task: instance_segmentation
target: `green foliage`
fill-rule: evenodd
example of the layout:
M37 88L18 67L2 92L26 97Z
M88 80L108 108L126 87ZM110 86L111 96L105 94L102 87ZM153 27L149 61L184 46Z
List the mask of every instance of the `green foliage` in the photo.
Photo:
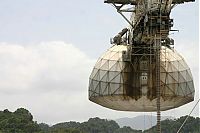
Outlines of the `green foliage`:
M0 132L7 133L32 133L40 131L40 129L37 123L33 121L33 117L28 110L21 108L19 109L18 109L13 113L7 110L7 109L3 111L0 111Z
M81 124L81 129L86 132L89 133L113 133L117 128L118 130L119 126L116 122L112 120L108 120L97 118L91 118L87 121L89 122L85 122Z
M125 126L122 128L117 129L114 133L142 133L142 130L135 130L129 127Z
M81 124L78 122L74 122L73 121L69 122L59 123L57 124L52 126L51 128L76 128L80 127Z
M179 129L186 118L188 116L183 116L178 119L172 120L168 120L168 119L161 122L161 127L162 133L171 133L179 131L177 130ZM200 118L189 117L187 121L181 130L181 133L200 133ZM156 132L156 126L153 126L153 127L149 129L144 131L144 133L147 133L152 132L152 133Z
M53 133L85 133L81 131L81 130L73 128L54 128L52 129L48 132Z
M38 123L40 130L41 128L42 133L47 133L51 130L50 129L49 125L44 123L40 123L39 125Z
M79 129L81 124L78 122L66 122L64 123L60 123L52 126L49 132L54 133L85 133Z
M37 124L37 123L33 121L33 117L29 111L23 108L19 108L14 112L10 112L9 110L5 109L4 111L0 111L0 133L156 133L156 126L144 131L139 130L135 130L129 127L124 126L126 127L120 128L119 126L115 121L111 120L101 119L97 117L95 118L91 118L87 121L82 123L70 121L70 122L59 123L54 125L50 127L50 126L44 123ZM177 132L177 131L187 116L183 116L178 119L172 120L167 119L161 122L162 133L172 133ZM182 127L181 133L200 133L200 118L189 117L189 118L183 128Z
M64 132L68 131L65 129L69 129L70 132L85 133L113 133L117 128L118 130L119 126L116 122L112 120L108 120L97 118L91 118L86 122L81 123L75 122L70 122L60 123L55 125L51 127L51 131L54 132L59 130L59 132ZM78 130L73 130L76 129Z

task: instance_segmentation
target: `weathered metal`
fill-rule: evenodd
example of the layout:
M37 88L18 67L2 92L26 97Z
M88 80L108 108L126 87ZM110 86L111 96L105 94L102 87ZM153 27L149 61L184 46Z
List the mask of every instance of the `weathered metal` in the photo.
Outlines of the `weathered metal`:
M155 55L155 48L152 46L142 48L142 46L134 47L131 45L114 45L106 52L100 57L95 65L90 77L89 84L89 99L93 102L105 107L116 110L129 111L149 112L157 110L156 91L156 86ZM161 47L160 54L160 109L161 111L170 109L175 108L190 102L194 100L194 86L191 72L188 66L182 57L174 49L163 46Z

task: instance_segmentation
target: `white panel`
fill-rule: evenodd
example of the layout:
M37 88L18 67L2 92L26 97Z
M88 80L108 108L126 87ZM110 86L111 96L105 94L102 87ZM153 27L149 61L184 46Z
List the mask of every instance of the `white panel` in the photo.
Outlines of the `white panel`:
M108 83L107 86L103 91L102 89L102 95L108 95L109 94L108 89Z
M187 84L185 83L180 83L179 86L181 87L184 94L185 96L187 93Z
M113 72L111 71L108 73L109 77L108 75L109 79L109 82L111 82L116 76L120 74L119 72Z
M108 71L109 69L109 63L107 59L105 63L104 61L104 64L100 66L102 67L99 69L106 70Z
M179 73L177 72L171 72L173 73L169 73L178 84L179 78Z
M178 71L179 67L179 62L177 61L173 61L172 60L171 65L173 65L174 68L175 66L175 71Z
M110 83L110 84L110 88L111 94L115 93L117 90L118 88L119 90L120 84L112 83Z
M117 62L116 65L116 71L117 71L121 72L122 70L119 64L119 62Z
M106 75L108 71L103 70L99 70L100 80L105 76L106 76Z
M122 71L124 68L127 63L119 61L118 64L119 62L119 66Z
M105 82L100 82L101 89L100 87L101 91L100 91L102 95L103 93L107 87L109 85Z
M100 79L99 70L93 78L95 80L99 81Z
M109 71L117 71L117 61L110 69Z
M186 72L186 81L192 81L193 80L191 76L189 71L187 69Z
M117 52L112 56L111 55L110 60L117 60L115 61L119 60L119 52Z
M100 68L109 60L102 59L101 62Z
M90 78L89 83L90 81L89 86L89 90L94 90L93 86L94 88L92 80Z
M169 95L168 96L170 95L173 96L173 92L170 88L169 90L170 87L166 86L164 88L165 92L164 90L165 95Z
M99 83L95 89L95 93L97 93L99 97L100 91L100 85Z
M179 71L183 71L187 69L188 67L185 65L183 64L185 64L183 60L180 60L179 63Z
M168 64L167 61L165 65L161 65L160 72L162 73L166 72Z
M90 76L90 78L94 78L95 74L96 75L98 71L99 70L94 68Z
M102 57L104 59L105 59L109 60L110 58L110 52L106 52Z
M100 69L98 68L100 68L102 59L101 59L96 63L94 68Z
M93 90L94 92L97 87L99 83L98 81L93 80L92 82L93 88Z
M162 73L161 72L160 79L163 83L165 83L167 76L166 78L166 73Z
M171 62L170 66L171 65L172 72L177 72L178 70L178 66L174 66L176 65L177 65L175 62L176 61ZM174 64L175 64L175 65L174 65Z
M116 52L110 52L110 56L109 60L110 60L117 61L112 58L116 53L117 55L117 52Z
M194 91L194 86L193 82L187 82L188 87L189 87L192 92Z
M110 81L116 83L120 83L121 79L121 74L119 72L119 75L118 75L113 79Z
M170 84L177 83L177 82L168 72L166 80L166 84Z
M186 80L187 78L186 71L180 71L181 76L184 78L185 82L188 80Z
M116 65L116 61L109 60L109 69L111 69L112 68L115 63Z
M101 78L101 81L106 82L108 82L108 72L104 75L105 76Z
M121 86L117 91L115 94L123 94L123 86Z
M180 72L179 73L179 83L187 82L186 81L185 79Z
M169 63L167 68L167 72L173 72L173 69L171 63Z
M180 96L185 96L181 87L179 83L178 89L177 92L177 94Z

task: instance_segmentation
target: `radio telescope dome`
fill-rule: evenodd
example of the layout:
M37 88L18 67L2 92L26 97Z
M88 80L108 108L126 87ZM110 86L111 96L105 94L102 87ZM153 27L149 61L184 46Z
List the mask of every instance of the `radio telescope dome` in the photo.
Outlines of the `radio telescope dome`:
M95 65L89 79L89 100L100 105L111 109L124 111L149 112L157 110L156 99L156 92L155 69L155 60L154 56L148 56L148 54L141 54L145 52L145 48L140 48L141 53L134 55L134 51L130 51L132 50L130 45L114 45L106 51L98 60ZM188 66L182 57L172 48L166 46L162 46L160 52L160 94L160 108L162 111L178 107L194 100L194 87L192 75L190 70Z

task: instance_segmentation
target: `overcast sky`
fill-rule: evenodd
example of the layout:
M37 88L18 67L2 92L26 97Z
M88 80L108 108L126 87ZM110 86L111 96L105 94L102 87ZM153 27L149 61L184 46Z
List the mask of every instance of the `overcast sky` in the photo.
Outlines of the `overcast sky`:
M85 121L92 117L98 117L112 119L124 117L133 117L139 115L143 115L148 113L123 112L111 110L100 106L93 103L88 100L88 79L94 65L98 57L110 47L109 38L113 36L128 25L115 10L112 6L103 3L103 0L81 0L77 1L61 0L0 0L0 92L0 110L8 109L13 111L20 107L28 109L33 115L35 120L39 122L45 122L49 124L53 124L59 122L74 120L79 121ZM199 21L198 2L194 3L177 6L172 12L171 18L174 18L174 29L181 30L171 35L175 40L175 49L184 57L191 69L194 77L195 88L199 90L199 38ZM195 103L194 102L177 109L163 112L162 114L177 117L188 114ZM192 115L197 116L199 111L197 107ZM196 91L195 100L198 99L198 91Z

